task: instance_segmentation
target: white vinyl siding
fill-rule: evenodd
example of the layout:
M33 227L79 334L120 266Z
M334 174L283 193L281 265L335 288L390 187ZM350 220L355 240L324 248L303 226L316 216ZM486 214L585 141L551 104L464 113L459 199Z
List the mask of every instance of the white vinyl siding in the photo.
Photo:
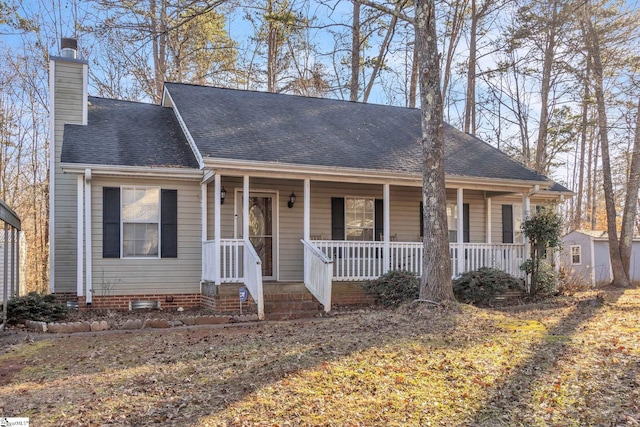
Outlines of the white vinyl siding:
M168 180L160 180L140 178L118 178L94 177L92 192L92 231L93 287L95 296L111 295L200 293L201 257L200 181ZM103 235L102 231L103 187L139 188L146 187L173 189L177 190L178 203L178 252L178 258L102 258Z

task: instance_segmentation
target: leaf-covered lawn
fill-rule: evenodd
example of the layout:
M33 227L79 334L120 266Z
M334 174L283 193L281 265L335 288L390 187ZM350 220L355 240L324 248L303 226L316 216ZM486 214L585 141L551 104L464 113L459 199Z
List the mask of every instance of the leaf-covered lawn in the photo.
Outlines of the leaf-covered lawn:
M591 293L550 303L502 311L484 310L462 305L431 309L425 307L346 315L328 319L229 327L100 334L46 340L15 346L0 359L0 416L29 416L33 426L81 425L276 426L294 425L371 426L443 425L528 426L640 425L640 290L624 291L605 291L603 305Z

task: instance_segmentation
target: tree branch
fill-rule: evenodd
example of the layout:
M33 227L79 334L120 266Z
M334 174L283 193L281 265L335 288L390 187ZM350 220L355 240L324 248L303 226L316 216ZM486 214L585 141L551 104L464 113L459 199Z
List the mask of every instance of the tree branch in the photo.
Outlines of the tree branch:
M396 17L413 25L415 25L415 19L408 16L400 11L401 8L398 8L398 10L394 10L382 5L381 5L369 0L353 0L363 5L376 9L385 13Z

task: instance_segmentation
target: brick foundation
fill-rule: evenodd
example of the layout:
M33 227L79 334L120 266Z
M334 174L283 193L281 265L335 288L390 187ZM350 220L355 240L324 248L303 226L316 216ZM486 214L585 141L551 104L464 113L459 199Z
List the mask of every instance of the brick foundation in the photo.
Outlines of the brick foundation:
M162 309L176 309L181 306L186 309L200 307L208 309L221 314L234 314L240 312L240 305L237 290L235 285L223 285L213 294L146 294L126 295L94 296L91 305L86 305L86 297L79 297L72 293L55 293L59 302L64 303L68 301L77 301L79 309L100 309L129 310L129 303L136 300L157 301ZM373 297L365 293L359 283L334 282L334 286L332 294L332 304L339 307L360 306L367 306L374 303ZM265 293L264 297L265 305L272 303L284 302L303 303L316 302L312 295L306 291L301 292ZM257 313L257 306L253 299L249 296L248 300L242 304L242 313ZM270 285L266 283L265 288Z
M101 296L94 296L90 305L86 304L86 297L67 294L55 294L60 302L77 301L79 309L102 309L129 310L129 303L136 300L153 301L159 302L161 308L166 309L177 309L178 307L189 308L201 307L201 294L147 294L125 295Z
M201 299L202 301L202 307L210 309L217 313L224 314L240 313L240 306L239 297L236 295L202 295ZM242 305L242 313L257 313L257 306L253 299L249 296L247 300Z

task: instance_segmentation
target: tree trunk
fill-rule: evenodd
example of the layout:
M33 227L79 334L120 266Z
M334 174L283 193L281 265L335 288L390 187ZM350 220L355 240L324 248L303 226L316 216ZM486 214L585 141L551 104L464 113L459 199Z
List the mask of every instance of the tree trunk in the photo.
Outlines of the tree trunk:
M409 102L408 104L409 108L415 108L416 106L417 90L419 73L418 62L418 50L416 42L414 40L413 53L412 68L410 81L409 94Z
M469 53L467 77L467 86L465 107L464 128L464 132L475 135L475 88L476 66L476 53L477 26L479 18L476 5L476 0L471 0L471 25L470 32Z
M600 56L599 37L589 16L585 16L586 34L586 45L591 59L598 115L598 122L602 159L602 165L605 205L606 205L607 227L610 258L613 277L612 285L620 287L629 287L629 280L622 263L616 227L616 211L613 188L608 137L608 127L603 85L603 67Z
M451 74L451 69L453 62L455 52L459 42L464 20L464 14L467 5L467 1L454 1L453 12L450 25L450 33L449 42L447 48L447 54L444 63L442 93L443 102L447 104L447 95Z
M584 92L582 106L581 138L580 145L580 158L578 159L579 167L579 173L577 197L576 208L573 228L578 229L582 227L582 213L583 195L584 183L586 142L587 138L588 117L589 89L589 78L590 74L589 61L587 63L584 79Z
M552 16L550 25L547 28L547 38L544 52L543 71L541 85L541 108L537 144L536 153L535 170L542 174L546 174L547 158L547 133L549 117L549 96L551 88L551 77L555 53L556 39L557 5L553 2L552 7Z
M640 185L640 98L638 104L638 109L636 115L636 123L634 143L631 163L627 185L620 240L620 254L624 270L628 279L630 276L630 263L632 248L632 244L634 225L637 210L638 196L638 192Z
M434 0L417 0L416 5L416 48L418 48L421 102L423 164L423 195L424 213L423 217L424 231L424 244L423 270L420 289L420 298L436 301L454 300L451 279L451 262L449 250L444 173L444 135L443 110L440 83L439 59L437 49L436 21Z
M379 72L382 67L383 62L393 36L398 19L397 15L392 15L391 20L384 39L379 51L379 55L378 56L368 83L365 90L363 98L363 102L366 103L367 102L374 84L376 78ZM401 9L401 3L397 3L395 10L399 12Z
M592 147L595 138L595 148L593 151L592 159L593 161L591 165L592 175L590 184L591 190L590 208L591 220L591 230L594 231L598 227L597 220L597 202L598 196L597 191L598 169L598 155L600 142L596 135L594 130L591 136L591 145Z
M278 31L275 24L271 19L274 12L272 0L268 0L266 9L269 19L267 23L267 91L274 94L276 91L277 57L278 35Z
M357 0L353 0L353 11L352 34L351 68L350 95L350 101L358 101L359 82L360 60L360 4Z

